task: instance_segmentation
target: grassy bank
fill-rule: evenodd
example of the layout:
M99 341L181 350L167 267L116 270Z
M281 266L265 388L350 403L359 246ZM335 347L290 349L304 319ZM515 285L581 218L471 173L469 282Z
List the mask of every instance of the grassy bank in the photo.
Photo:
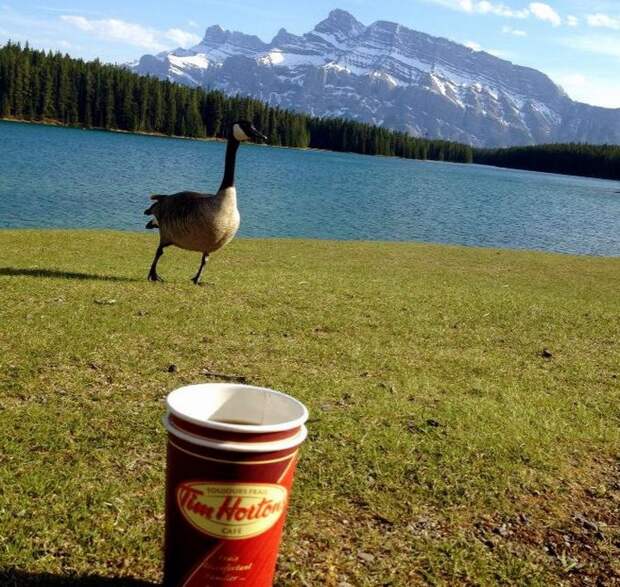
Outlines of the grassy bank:
M441 584L595 585L620 581L618 562L620 314L620 260L423 245L239 240L212 258L203 289L189 283L200 256L169 249L159 265L165 284L144 281L157 242L152 235L106 232L0 231L0 427L0 585L55 584L65 577L95 577L92 584L136 585L159 580L163 514L164 433L160 424L165 393L184 383L206 381L203 370L244 376L251 383L289 391L311 408L310 438L303 452L279 564L278 585L347 586Z

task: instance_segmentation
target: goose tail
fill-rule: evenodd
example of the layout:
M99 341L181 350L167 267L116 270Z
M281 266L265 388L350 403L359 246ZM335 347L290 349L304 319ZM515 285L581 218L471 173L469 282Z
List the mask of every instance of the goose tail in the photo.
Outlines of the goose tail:
M149 198L155 202L148 208L144 211L145 216L146 215L154 215L156 214L159 201L166 197L167 196L161 195L156 195L151 195Z

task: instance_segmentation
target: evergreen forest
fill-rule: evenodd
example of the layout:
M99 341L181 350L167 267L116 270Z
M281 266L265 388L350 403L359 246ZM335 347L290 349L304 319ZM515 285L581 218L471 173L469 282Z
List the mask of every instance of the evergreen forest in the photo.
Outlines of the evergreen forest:
M120 66L78 59L59 53L45 52L10 42L0 48L0 118L12 119L92 128L199 138L215 137L226 138L234 120L249 119L269 138L270 145L303 148L312 148L414 159L470 163L614 179L620 179L620 145L559 144L495 149L478 149L455 142L414 137L406 133L341 118L323 118L273 107L256 99L242 96L227 96L221 92L189 87L152 77L137 75Z

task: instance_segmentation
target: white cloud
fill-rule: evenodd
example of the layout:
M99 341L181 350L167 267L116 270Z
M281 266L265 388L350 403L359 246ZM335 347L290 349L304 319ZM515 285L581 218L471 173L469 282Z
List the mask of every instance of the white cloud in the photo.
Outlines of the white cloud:
M479 52L483 51L501 59L508 59L513 57L511 52L500 49L487 49L482 47L479 42L471 41L467 41L463 44L474 51Z
M529 9L535 18L550 23L555 27L561 26L562 20L560 16L550 5L539 2L534 2L529 4Z
M528 9L520 10L515 10L506 6L503 4L494 4L486 0L482 0L473 3L473 11L483 14L493 14L499 16L510 18L527 18L528 14Z
M514 58L514 54L510 51L505 50L501 49L486 49L485 51L490 54L498 58L506 60L509 60Z
M166 31L165 36L181 47L187 47L198 44L202 38L194 33L181 30L177 28L173 28Z
M526 19L532 16L537 19L549 23L555 27L563 25L563 20L559 13L549 4L542 2L530 2L527 8L515 8L500 2L496 2L489 0L426 0L426 1L456 10L472 14L490 14L507 18L520 19ZM566 24L571 27L578 27L579 19L572 15L566 18ZM513 29L514 32L503 31L507 34L513 34L517 36L528 36L524 30ZM607 17L608 21L599 18L599 21L607 23L608 27L610 21L615 24L616 20ZM591 17L604 17L607 15L599 14ZM601 24L597 26L606 26Z
M611 57L620 58L620 39L616 36L607 36L600 34L595 36L583 36L569 37L561 39L560 43L568 48L580 51L586 51L592 53L603 55Z
M514 9L502 3L497 3L486 0L429 0L433 3L441 5L445 7L469 13L489 14L509 18L525 19L529 16L529 9Z
M514 36L520 37L524 37L528 36L528 34L525 30L515 29L509 26L505 26L503 27L502 28L502 33L507 34Z
M101 39L115 41L120 41L132 45L155 51L160 51L166 48L158 39L157 31L144 27L140 25L116 19L105 19L97 20L89 19L83 16L69 15L61 15L61 20L83 31L92 33Z
M606 14L600 13L586 15L588 24L592 27L607 28L616 30L620 30L620 18L612 17Z
M117 19L91 19L77 15L62 15L59 19L75 28L92 34L103 40L121 42L153 51L161 51L170 47L171 43L186 47L198 43L200 39L199 35L176 28L171 28L164 32L151 28Z
M620 82L606 77L600 77L573 72L562 72L550 75L556 82L560 84L572 99L589 104L599 106L610 108L620 108Z
M582 74L578 73L566 73L555 76L555 79L565 90L577 88L582 88L587 85L588 81L586 77Z
M63 15L59 18L64 21L82 30L87 31L92 30L93 26L88 19L82 16L68 15Z
M192 20L188 20L186 25L192 28L199 28L199 25L196 21Z
M68 8L60 8L43 6L36 7L42 11L54 13L66 13L72 10ZM97 16L101 16L105 14L105 12L98 10L91 10L80 8L76 11L82 14L93 15Z

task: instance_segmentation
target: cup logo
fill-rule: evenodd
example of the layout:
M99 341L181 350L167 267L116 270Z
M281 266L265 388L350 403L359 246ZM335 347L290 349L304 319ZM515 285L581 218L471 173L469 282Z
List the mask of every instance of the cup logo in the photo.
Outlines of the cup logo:
M286 510L288 493L286 488L279 485L262 483L248 484L200 482L187 482L179 485L176 492L177 504L185 519L197 530L215 538L234 540L250 538L264 533L276 524Z

